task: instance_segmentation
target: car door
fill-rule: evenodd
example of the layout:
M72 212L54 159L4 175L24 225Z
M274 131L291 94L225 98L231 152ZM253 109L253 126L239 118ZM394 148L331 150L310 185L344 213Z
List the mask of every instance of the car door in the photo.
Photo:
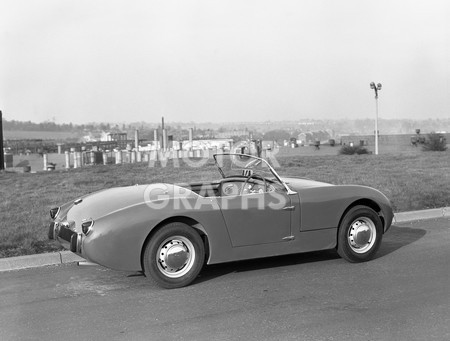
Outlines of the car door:
M271 192L256 193L221 197L217 198L232 242L233 247L282 242L291 239L291 215L293 208L289 197L283 189Z

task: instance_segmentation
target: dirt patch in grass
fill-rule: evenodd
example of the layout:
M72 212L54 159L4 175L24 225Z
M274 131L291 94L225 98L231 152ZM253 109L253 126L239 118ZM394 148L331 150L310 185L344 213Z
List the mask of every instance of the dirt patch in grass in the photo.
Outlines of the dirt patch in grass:
M174 167L170 161L166 167L150 167L146 164L101 165L63 171L43 172L34 174L0 173L0 258L59 250L59 245L47 239L48 226L50 222L49 209L88 193L112 187L160 182L175 183L220 179L212 160L199 168L192 168L180 161L180 167ZM278 156L277 160L281 166L278 170L281 175L303 177L335 184L356 184L369 186L378 189L390 198L396 212L450 206L450 161L449 152L429 152L412 155L328 155L304 156L294 155Z

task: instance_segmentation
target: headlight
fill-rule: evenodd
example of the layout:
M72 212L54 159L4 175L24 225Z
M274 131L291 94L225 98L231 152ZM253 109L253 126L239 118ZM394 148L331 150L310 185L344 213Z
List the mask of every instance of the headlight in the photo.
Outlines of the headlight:
M86 220L84 220L81 225L82 229L82 232L87 236L91 231L94 224L94 220L90 219Z
M50 211L50 215L53 220L56 219L59 213L61 208L59 207L55 207L57 208L52 208Z

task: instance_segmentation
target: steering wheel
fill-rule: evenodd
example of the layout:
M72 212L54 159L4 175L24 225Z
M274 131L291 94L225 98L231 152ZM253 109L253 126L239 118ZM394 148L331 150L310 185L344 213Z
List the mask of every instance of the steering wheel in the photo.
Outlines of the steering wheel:
M243 182L243 177L237 177L233 176L224 179L221 181L220 190L220 195L223 196L233 196L238 195L242 192L242 188L241 186Z
M248 184L250 179L252 178L262 180L262 181L264 185L264 192L267 192L267 183L265 178L257 174L252 174L248 176L243 185L240 192L240 195L244 194L244 192L246 189L247 184ZM255 186L253 185L252 187L248 189L249 194L250 192L250 190Z

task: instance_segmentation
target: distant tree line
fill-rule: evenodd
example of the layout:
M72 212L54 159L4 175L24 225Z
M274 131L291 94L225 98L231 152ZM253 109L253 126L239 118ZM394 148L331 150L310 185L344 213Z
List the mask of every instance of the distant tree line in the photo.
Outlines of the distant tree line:
M340 120L310 120L306 122L285 121L267 122L254 122L250 123L240 122L223 124L213 123L178 123L166 124L167 135L172 135L174 139L187 139L189 132L188 128L194 128L194 135L198 138L214 138L217 132L223 132L229 130L250 130L254 139L273 140L279 141L287 140L291 137L296 137L301 133L312 131L319 131L330 130L337 134L351 134L362 135L374 133L374 119L363 119L353 120L342 119ZM3 129L13 131L27 131L68 132L83 134L87 132L127 132L131 137L135 129L139 130L142 138L153 139L153 130L162 128L159 123L142 122L126 123L96 123L78 124L66 123L58 124L52 121L38 122L10 120L3 119ZM441 132L450 131L450 118L440 119L413 120L409 119L383 119L379 118L379 131L381 135L390 134L406 133L415 134L415 129L420 129L424 134L434 131ZM242 138L239 136L233 136L233 139Z
M30 121L25 121L9 120L3 119L3 129L6 130L29 131L46 131L55 132L59 131L70 132L74 132L91 131L98 130L109 131L114 129L117 127L113 127L108 123L96 123L76 125L69 123L58 124L51 121L47 121L39 123L35 123Z

